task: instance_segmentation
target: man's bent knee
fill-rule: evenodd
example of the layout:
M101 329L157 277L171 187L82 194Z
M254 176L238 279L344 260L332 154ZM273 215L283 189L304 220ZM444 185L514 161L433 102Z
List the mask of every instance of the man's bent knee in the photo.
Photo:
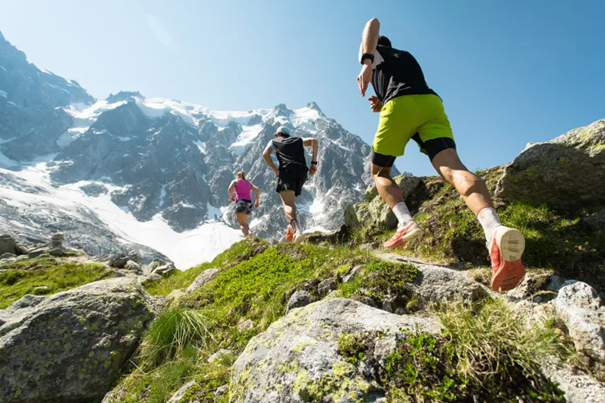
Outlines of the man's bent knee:
M457 171L453 176L453 181L455 186L458 191L462 196L467 197L476 192L481 190L485 188L485 183L483 179L472 173L468 171Z

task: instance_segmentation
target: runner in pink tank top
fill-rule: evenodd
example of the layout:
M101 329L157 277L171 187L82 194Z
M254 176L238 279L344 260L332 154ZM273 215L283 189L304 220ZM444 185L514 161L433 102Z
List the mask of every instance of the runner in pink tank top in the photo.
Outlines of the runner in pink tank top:
M253 237L247 222L252 211L253 205L251 195L251 191L256 192L256 201L253 208L258 208L260 200L260 190L251 183L246 180L244 170L237 173L235 180L231 182L228 190L231 200L236 203L236 216L244 237L252 239Z
M253 186L246 180L241 178L238 178L234 187L236 198L235 196L236 201L241 200L251 201L251 197L250 193Z

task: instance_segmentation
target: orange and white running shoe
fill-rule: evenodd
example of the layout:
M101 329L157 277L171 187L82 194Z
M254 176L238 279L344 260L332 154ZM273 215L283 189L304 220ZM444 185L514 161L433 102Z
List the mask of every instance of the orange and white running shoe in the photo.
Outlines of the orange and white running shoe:
M402 247L409 241L421 237L425 232L417 225L415 221L411 221L410 223L404 226L400 227L394 235L387 241L383 244L384 248L388 249L392 249Z
M294 232L291 226L292 225L288 225L286 234L284 238L284 241L288 242L292 242L294 239Z
M523 265L521 259L525 246L525 241L524 237L520 231L502 226L495 229L489 250L492 268L491 288L493 291L504 292L515 288L521 283L525 275L525 270Z

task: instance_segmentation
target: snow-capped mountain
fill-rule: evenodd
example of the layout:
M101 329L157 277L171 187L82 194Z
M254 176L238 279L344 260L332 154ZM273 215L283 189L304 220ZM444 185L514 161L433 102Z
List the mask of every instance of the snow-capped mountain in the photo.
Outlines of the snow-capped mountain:
M145 97L137 92L122 92L97 101L76 83L42 70L27 62L25 55L0 36L0 218L0 230L21 237L37 238L52 231L63 231L71 244L94 254L104 254L135 245L149 256L153 254L149 247L165 254L183 268L212 257L238 239L238 230L226 226L235 227L234 210L226 190L236 171L245 170L248 179L262 190L261 207L253 213L251 228L257 236L276 238L284 234L286 225L278 195L275 191L275 177L262 158L262 152L278 126L287 125L297 137L318 137L320 144L318 173L308 181L302 196L296 200L306 229L333 230L342 225L345 206L361 199L369 179L366 162L371 147L323 114L315 102L298 109L288 109L285 105L243 112L222 112L180 101Z

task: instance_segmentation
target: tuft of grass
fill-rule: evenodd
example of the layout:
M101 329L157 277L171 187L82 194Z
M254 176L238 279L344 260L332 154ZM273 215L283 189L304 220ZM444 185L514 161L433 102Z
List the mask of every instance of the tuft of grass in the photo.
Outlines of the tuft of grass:
M26 260L14 263L1 265L0 269L9 269L0 273L0 309L4 309L9 305L27 294L48 295L74 288L88 283L115 276L114 272L102 264L77 264L65 263L60 260L52 258Z
M470 402L474 401L513 402L565 402L563 392L540 373L540 361L553 355L565 360L572 357L573 349L554 326L551 319L538 326L528 326L516 317L511 307L500 299L471 304L460 301L449 302L436 309L443 326L443 335L438 335L420 332L414 333L404 332L396 338L396 350L381 362L375 362L373 351L377 340L390 332L372 332L356 335L343 335L338 342L339 353L354 365L369 359L364 366L377 368L376 380L385 390L389 402Z
M188 309L178 306L172 306L163 311L151 324L142 341L140 349L140 355L144 368L152 368L166 362L174 359L190 348L204 348L208 346L212 339L212 335L209 330L210 325L207 319L198 311Z
M465 376L477 382L499 374L505 377L514 378L512 371L521 371L528 379L539 384L543 380L539 368L539 361L551 355L555 355L562 359L567 359L573 355L573 348L562 338L561 333L554 325L554 320L549 320L539 325L528 327L521 318L517 318L515 313L509 304L502 299L487 299L471 305L461 301L455 301L438 308L436 312L444 328L444 334L457 353L459 360L458 371Z
M142 402L153 403L164 403L168 400L169 396L175 392L193 376L199 356L198 351L192 347L182 351L175 359L167 362L148 372L140 370L135 371L122 379L120 383L112 390L112 394L107 399L107 403L138 403Z

